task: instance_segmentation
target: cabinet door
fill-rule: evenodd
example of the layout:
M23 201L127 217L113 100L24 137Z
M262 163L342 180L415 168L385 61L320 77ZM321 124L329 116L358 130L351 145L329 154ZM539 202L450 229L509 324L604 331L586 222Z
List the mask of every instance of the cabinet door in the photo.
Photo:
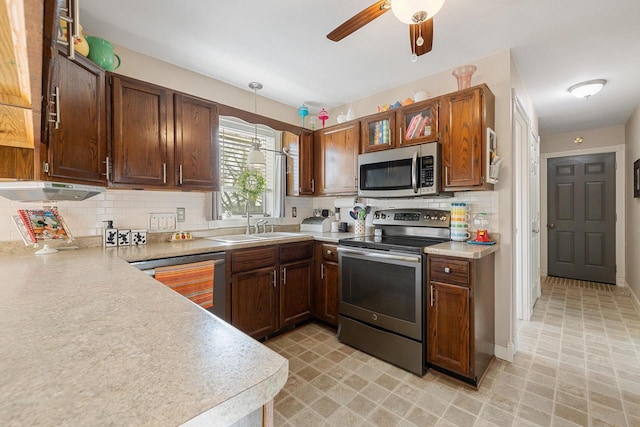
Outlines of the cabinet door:
M312 259L305 261L282 265L281 268L280 297L280 328L287 326L309 319L311 315L311 291L312 269Z
M388 149L394 147L395 121L395 111L392 110L372 115L361 120L362 130L362 152L370 152Z
M218 163L218 111L215 103L183 94L176 93L174 97L175 161L175 186L215 191L219 190Z
M313 195L315 188L315 180L313 174L313 133L304 130L301 135L296 135L290 132L283 132L282 139L283 149L287 149L289 153L287 157L287 196Z
M359 151L359 140L360 130L359 123L355 122L343 127L339 126L318 131L316 135L317 139L315 163L317 167L315 172L316 186L316 195L357 194L357 158Z
M416 103L402 108L397 112L398 146L403 146L420 143L433 142L439 140L438 115L439 102L435 100Z
M427 361L440 367L469 377L471 371L470 360L470 313L469 288L460 286L436 282L430 282L427 311L428 315L427 327L428 331L427 352Z
M323 261L321 265L321 282L317 293L318 299L316 306L316 316L334 326L338 326L338 299L339 267L337 263L333 262Z
M483 137L481 88L474 88L443 97L441 108L441 113L443 124L442 158L443 162L443 183L446 190L454 190L463 187L471 187L483 185L483 173L482 169L483 161L482 145Z
M264 268L242 273L234 274L231 278L231 324L254 338L259 339L277 331L276 302L276 287L277 273L275 268Z
M97 184L106 185L106 113L105 72L98 66L78 55L76 60L71 60L59 54L54 58L51 101L55 101L49 106L49 113L57 113L56 122L47 122L47 148L49 167L48 174L50 178Z
M131 184L164 187L173 181L173 168L168 167L171 165L169 154L168 89L121 76L112 76L112 120L113 184Z

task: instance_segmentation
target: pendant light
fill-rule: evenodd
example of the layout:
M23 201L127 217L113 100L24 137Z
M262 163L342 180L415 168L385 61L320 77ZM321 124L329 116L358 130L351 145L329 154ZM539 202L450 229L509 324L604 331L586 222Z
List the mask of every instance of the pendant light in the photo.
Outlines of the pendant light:
M255 129L254 137L251 143L252 147L247 156L247 163L251 166L262 166L266 165L266 161L264 153L260 150L260 141L258 137L258 127L256 122L254 129ZM249 86L254 92L254 113L258 114L257 113L257 91L263 88L263 85L259 82L250 82Z

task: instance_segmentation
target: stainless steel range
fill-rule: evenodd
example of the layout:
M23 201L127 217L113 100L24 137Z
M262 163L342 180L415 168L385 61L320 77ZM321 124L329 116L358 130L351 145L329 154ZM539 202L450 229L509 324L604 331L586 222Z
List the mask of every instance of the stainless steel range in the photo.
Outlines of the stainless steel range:
M423 248L449 240L450 211L424 209L390 209L375 211L373 223L376 228L376 235L341 239L338 247L340 275L338 340L419 375L426 373L425 353L426 338L425 319L425 272L426 258Z

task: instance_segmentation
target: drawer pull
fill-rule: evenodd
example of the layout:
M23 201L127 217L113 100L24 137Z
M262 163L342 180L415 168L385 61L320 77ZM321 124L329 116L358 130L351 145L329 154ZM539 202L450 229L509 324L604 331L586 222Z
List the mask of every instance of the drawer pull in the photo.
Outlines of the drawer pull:
M327 255L332 255L332 251L331 250L327 250Z
M451 269L449 267L445 267L444 270L445 273L451 273Z

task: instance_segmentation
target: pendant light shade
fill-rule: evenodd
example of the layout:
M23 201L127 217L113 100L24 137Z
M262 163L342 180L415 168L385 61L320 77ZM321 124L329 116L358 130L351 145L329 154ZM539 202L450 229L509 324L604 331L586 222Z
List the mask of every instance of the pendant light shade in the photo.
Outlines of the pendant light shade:
M264 153L260 149L260 144L258 139L254 139L252 147L247 156L247 162L249 166L262 166L266 164L266 159Z
M391 9L397 19L406 24L415 24L420 23L429 19L439 12L446 0L391 0Z

